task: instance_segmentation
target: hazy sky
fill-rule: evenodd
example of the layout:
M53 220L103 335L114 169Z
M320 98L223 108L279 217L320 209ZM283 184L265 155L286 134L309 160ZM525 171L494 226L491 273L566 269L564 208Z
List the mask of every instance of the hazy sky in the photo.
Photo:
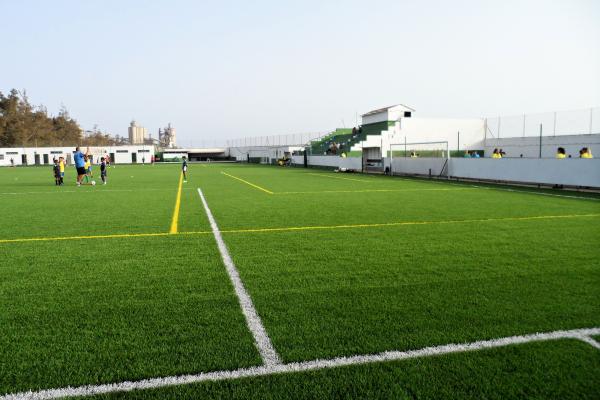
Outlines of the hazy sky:
M44 104L54 114L63 103L86 130L94 126L124 136L133 117L156 137L158 128L170 122L177 128L179 145L201 145L236 137L323 131L354 124L356 114L400 102L416 108L416 116L439 117L475 117L582 108L600 105L600 0L528 1L198 1L28 1L0 0L0 91L6 92L12 88L26 89L33 104Z

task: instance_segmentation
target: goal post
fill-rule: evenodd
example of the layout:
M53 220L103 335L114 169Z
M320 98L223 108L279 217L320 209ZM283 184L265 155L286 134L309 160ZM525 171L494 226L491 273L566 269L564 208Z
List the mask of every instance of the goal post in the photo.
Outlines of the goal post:
M448 177L448 170L450 155L448 141L433 141L431 142L416 142L394 143L390 144L388 156L390 161L390 175L417 175L433 177Z

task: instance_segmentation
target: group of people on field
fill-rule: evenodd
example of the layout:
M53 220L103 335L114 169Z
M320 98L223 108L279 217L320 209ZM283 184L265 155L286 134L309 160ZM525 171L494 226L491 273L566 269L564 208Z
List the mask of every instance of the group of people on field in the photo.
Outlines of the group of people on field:
M73 157L74 162L77 173L76 183L77 187L86 184L96 185L94 180L93 182L92 161L92 157L89 153L89 147L84 154L80 149L80 147L76 147ZM64 181L66 162L63 156L53 160L53 174L55 181L55 185L60 186L64 185ZM106 155L100 158L100 176L103 184L107 185L107 171L110 165L110 159L108 155ZM182 168L183 182L187 184L187 173L188 169L187 158L183 156Z
M74 162L77 173L76 185L80 186L83 184L90 184L94 185L92 167L92 157L89 153L89 147L84 154L80 149L80 147L76 147L73 157ZM66 162L62 156L57 159L54 159L53 172L55 180L55 185L60 186L64 185L64 179ZM100 158L100 175L103 184L107 184L107 170L110 164L110 159L107 154L106 156Z

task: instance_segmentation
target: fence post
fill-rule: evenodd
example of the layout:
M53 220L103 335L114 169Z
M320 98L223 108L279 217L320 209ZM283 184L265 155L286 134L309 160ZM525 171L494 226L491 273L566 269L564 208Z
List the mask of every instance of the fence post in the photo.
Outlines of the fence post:
M541 160L542 156L542 124L540 124L539 144L539 157Z
M557 117L557 113L555 110L554 115L554 123L553 132L553 136L556 136L556 127Z
M461 153L460 152L460 131L457 131L457 153ZM456 155L459 156L458 154Z
M497 139L501 138L500 137L501 120L501 119L500 115L498 118L498 126Z
M487 140L487 133L488 125L488 121L487 116L484 121L484 146Z
M525 133L526 119L526 114L524 114L523 117L523 127L522 136L525 137Z

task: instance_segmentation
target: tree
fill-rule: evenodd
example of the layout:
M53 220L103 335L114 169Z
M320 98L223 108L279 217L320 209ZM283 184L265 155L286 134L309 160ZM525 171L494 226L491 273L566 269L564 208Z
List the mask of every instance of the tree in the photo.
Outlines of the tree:
M84 137L81 128L75 119L70 116L66 108L63 104L57 116L49 116L46 108L42 105L36 107L31 105L25 91L21 92L13 88L7 96L0 92L0 147L31 146L65 146L90 145L108 145L121 144L121 139L99 131L95 127L94 132L90 137Z

